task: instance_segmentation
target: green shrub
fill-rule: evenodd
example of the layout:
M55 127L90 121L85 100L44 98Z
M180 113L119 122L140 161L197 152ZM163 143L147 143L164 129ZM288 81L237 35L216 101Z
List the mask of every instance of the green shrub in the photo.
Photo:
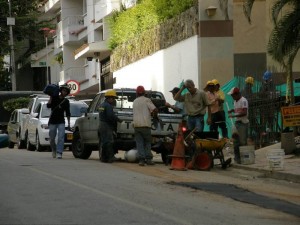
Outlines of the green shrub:
M19 97L21 98L16 98L8 100L3 102L3 105L4 109L10 112L11 112L16 109L25 108L26 108L30 100L30 98L24 97Z
M162 23L168 19L172 18L178 15L194 5L196 0L140 0L136 6L129 9L122 7L120 12L116 11L108 18L108 23L110 27L111 33L109 44L109 48L112 50L118 46L131 40L148 30Z

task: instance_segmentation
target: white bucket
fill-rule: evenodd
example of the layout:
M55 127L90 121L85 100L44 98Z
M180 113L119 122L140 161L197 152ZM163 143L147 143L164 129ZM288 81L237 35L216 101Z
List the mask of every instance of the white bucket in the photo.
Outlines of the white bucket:
M239 149L240 147L240 152L241 164L245 164L243 165L250 164L254 164L255 162L255 150L254 145L250 145L248 146L240 146Z
M272 170L283 170L284 168L284 159L285 151L282 149L270 149L272 150L268 150L267 154L267 158L269 163L269 169Z

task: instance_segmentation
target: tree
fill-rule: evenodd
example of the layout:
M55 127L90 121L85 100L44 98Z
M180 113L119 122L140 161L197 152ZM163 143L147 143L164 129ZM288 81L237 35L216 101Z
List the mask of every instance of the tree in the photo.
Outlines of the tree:
M293 77L293 66L294 60L299 50L300 46L300 0L275 0L272 6L271 13L271 17L274 27L269 38L268 47L267 45L268 54L270 54L274 60L278 62L284 69L287 82L286 101L292 104L295 102L294 96ZM248 20L251 24L251 11L255 0L245 0L244 7L244 12Z
M23 45L17 43L27 39L30 44L30 51L26 52L24 57L28 57L30 54L38 49L41 49L44 44L43 37L39 29L46 25L37 23L38 13L37 7L44 1L42 0L11 0L11 11L12 15L15 19L15 25L13 26L14 46L14 51L17 53L23 51ZM3 65L3 55L10 55L10 51L9 40L10 39L9 28L7 25L7 17L9 17L9 7L8 0L0 0L0 60L0 64ZM1 90L7 90L8 85L1 80L6 80L9 76L10 73L5 70L4 71L4 67L0 67L0 80L1 78L0 87Z

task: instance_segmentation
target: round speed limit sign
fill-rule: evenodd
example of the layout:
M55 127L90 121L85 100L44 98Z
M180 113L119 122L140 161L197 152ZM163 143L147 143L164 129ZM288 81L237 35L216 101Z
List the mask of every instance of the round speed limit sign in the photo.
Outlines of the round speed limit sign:
M80 91L80 87L78 82L74 80L70 80L66 82L70 89L70 95L75 95Z

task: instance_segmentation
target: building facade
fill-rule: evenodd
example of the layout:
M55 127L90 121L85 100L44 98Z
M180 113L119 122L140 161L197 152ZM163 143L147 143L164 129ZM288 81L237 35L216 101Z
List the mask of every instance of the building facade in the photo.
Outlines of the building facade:
M268 69L281 76L282 72L279 65L274 62L266 52L267 43L272 27L270 20L270 8L273 2L272 0L256 0L252 12L252 23L249 24L243 13L242 0L228 0L228 5L226 9L222 8L219 0L199 0L196 8L197 18L197 24L192 35L187 38L155 52L129 64L120 66L116 69L111 67L111 60L114 53L108 49L109 28L105 18L115 10L120 10L120 3L124 4L129 8L135 6L136 1L112 0L47 0L43 6L45 17L53 18L56 23L56 32L53 38L54 42L45 49L32 55L32 67L47 69L42 62L46 61L50 71L52 83L62 84L70 80L76 80L80 85L80 96L90 96L101 90L116 87L127 87L134 88L139 85L143 85L148 89L159 90L165 93L167 100L172 101L172 96L167 92L187 78L194 80L198 88L202 89L208 80L218 79L221 85L230 80L235 76L245 76L252 75L257 79L261 79L263 72ZM300 64L294 62L295 75L299 74ZM295 61L299 61L299 54Z

